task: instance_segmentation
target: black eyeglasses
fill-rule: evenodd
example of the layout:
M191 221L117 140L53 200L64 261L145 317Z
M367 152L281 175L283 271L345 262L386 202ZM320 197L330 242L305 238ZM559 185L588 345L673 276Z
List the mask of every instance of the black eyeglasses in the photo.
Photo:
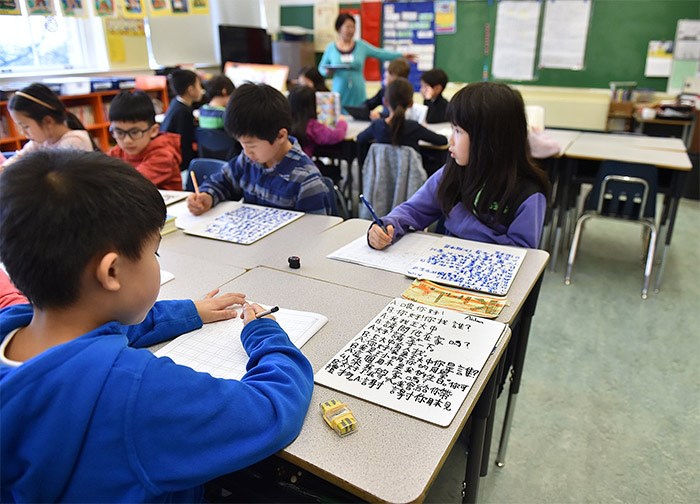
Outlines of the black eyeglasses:
M110 127L109 129L110 133L115 139L119 140L123 139L127 135L133 140L137 140L142 138L146 132L148 132L151 128L151 127L141 130L137 128L133 128L129 130L124 130L117 128Z

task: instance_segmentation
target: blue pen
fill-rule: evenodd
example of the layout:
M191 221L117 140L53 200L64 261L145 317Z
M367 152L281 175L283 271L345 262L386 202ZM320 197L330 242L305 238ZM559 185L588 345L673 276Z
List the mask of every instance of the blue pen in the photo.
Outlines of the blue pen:
M384 225L381 219L380 220L374 209L368 200L364 196L363 194L360 194L359 197L363 204L366 206L370 213L374 222L381 227L381 228L387 235L389 234L387 229Z

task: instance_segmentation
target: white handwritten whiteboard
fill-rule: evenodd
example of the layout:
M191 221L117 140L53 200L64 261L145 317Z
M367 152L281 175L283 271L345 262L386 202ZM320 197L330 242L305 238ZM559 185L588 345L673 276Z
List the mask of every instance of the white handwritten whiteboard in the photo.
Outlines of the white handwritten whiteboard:
M385 308L314 376L317 383L423 420L442 426L448 426L458 411L485 363L506 328L504 324L474 317L458 312L424 305L403 299L394 299Z

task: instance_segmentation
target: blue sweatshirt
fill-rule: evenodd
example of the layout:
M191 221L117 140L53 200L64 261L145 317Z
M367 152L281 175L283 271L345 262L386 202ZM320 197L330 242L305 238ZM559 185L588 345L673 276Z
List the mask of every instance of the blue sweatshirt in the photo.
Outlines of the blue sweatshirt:
M214 174L199 186L201 191L212 195L214 206L225 200L239 200L242 196L246 203L324 215L331 215L333 196L321 177L319 170L314 163L305 153L297 140L289 136L292 148L278 164L269 168L253 161L242 152L235 158L227 163L221 171Z
M1 502L193 502L202 500L202 484L218 476L241 469L272 454L289 444L298 434L308 408L313 385L313 373L310 364L273 319L255 320L244 327L240 340L249 355L248 371L241 381L218 379L176 364L168 358L158 358L144 348L202 326L202 322L192 301L158 301L143 323L128 327L113 321L69 342L49 349L17 367L0 365ZM0 342L15 329L28 325L32 318L31 305L18 305L0 311Z
M517 209L513 218L508 226L500 225L492 228L483 223L461 203L455 205L445 219L445 226L448 235L486 243L534 248L539 244L546 208L546 198L543 193L537 192L527 197ZM410 199L394 208L382 221L386 225L393 225L395 229L394 242L411 229L418 230L423 229L442 217L443 213L437 197L437 191L444 170L444 166L430 177L426 182Z

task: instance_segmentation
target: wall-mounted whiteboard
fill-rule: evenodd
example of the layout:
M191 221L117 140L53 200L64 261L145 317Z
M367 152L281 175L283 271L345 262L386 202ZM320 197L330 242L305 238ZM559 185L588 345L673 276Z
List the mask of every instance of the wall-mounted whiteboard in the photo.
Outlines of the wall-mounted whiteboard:
M216 65L218 58L218 51L215 47L212 25L212 17L208 15L173 15L171 16L149 17L149 23L151 34L152 51L155 62L158 66L175 66L179 64L199 64Z

